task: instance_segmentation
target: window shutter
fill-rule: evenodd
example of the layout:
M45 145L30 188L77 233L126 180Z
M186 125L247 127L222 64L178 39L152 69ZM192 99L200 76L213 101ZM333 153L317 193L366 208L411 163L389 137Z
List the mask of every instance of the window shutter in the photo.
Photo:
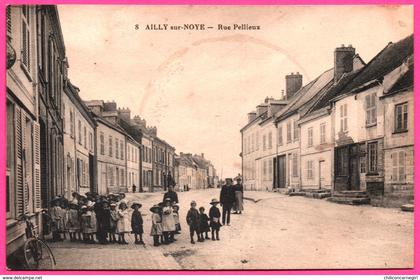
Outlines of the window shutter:
M40 128L38 123L34 123L33 126L34 151L34 204L35 210L39 210L41 207L41 188L40 183L41 185L40 178Z
M24 202L23 193L23 157L22 134L22 124L21 109L15 106L15 138L16 144L15 148L16 158L16 185L15 189L16 201L16 217L24 213L24 209L23 200Z
M7 29L7 33L10 34L12 33L12 29L11 12L11 5L8 5L6 8L6 19L7 17L6 23Z

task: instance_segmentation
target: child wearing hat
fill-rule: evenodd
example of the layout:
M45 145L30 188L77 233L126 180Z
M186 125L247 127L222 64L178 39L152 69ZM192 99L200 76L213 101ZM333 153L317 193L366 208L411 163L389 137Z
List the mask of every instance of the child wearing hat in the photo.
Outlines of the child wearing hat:
M135 237L135 244L138 244L145 245L145 244L142 237L143 231L143 221L142 216L139 210L142 206L142 204L138 202L133 202L132 206L130 207L135 210L132 213L131 219L131 223L132 231Z
M129 213L127 208L127 204L123 201L121 201L119 205L119 208L117 212L119 218L117 223L118 241L121 244L128 244L125 239L125 234L131 232L129 217Z
M199 227L199 234L200 238L199 238L198 242L204 242L204 232L205 234L205 239L209 239L208 234L209 230L210 232L209 221L209 217L205 213L205 209L204 207L200 207L199 210L200 214L199 219L200 220Z
M165 205L162 210L162 228L164 239L164 244L168 244L174 241L175 224L175 220L173 215L173 211L170 198L166 198L165 201Z
M199 234L200 215L197 209L196 210L196 205L197 205L195 201L193 201L190 203L191 207L188 212L186 218L187 223L189 226L190 232L191 244L195 244L194 237L194 233L198 234L197 235L198 240L200 239Z
M63 240L60 235L60 233L63 229L62 225L63 223L63 218L62 216L63 212L61 207L60 206L60 197L55 197L51 202L51 206L50 211L49 211L52 222L51 230L52 232L52 241L54 242L59 241L63 241Z
M212 206L209 211L210 227L211 227L212 239L214 242L217 238L217 240L221 240L219 238L219 231L221 226L220 219L221 215L220 211L217 207L217 204L220 202L216 199L212 199L212 200L210 203ZM215 238L216 235L216 239Z
M82 228L84 236L84 241L87 243L95 244L95 240L94 235L96 234L97 228L96 230L97 224L96 215L94 211L93 210L94 203L90 200L87 205L82 207L83 211L81 217Z
M110 206L110 219L109 238L109 242L112 243L116 243L116 239L115 235L117 231L117 223L119 219L119 218L116 207L118 206L114 203L111 203Z
M179 217L179 206L178 204L174 204L173 207L173 214L175 222L175 232L173 233L177 234L180 234L181 228Z
M160 211L161 210L159 206L160 205L155 205L149 210L153 213L151 218L152 220L152 224L151 231L150 235L153 236L154 246L158 246L160 245L159 240L159 238L162 234L162 229Z

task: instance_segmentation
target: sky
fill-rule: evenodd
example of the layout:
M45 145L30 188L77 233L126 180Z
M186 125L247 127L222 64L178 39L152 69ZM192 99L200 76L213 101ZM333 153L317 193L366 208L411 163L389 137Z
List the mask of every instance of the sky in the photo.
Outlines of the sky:
M413 33L413 6L147 6L130 5L124 6L62 5L58 8L69 65L69 77L73 84L80 88L80 95L85 100L98 99L117 102L118 106L131 108L131 116L138 115L147 120L147 125L157 126L158 136L176 148L176 152L204 153L205 157L213 162L219 174L225 177L233 176L241 171L241 138L240 129L247 124L247 113L251 111L267 97L280 98L285 87L285 75L294 72L301 72L305 84L333 66L333 50L343 44L353 46L366 63L390 42L395 42ZM188 24L204 24L214 28L202 30L146 30L147 25L174 26ZM219 23L225 26L236 24L260 25L260 30L218 30Z

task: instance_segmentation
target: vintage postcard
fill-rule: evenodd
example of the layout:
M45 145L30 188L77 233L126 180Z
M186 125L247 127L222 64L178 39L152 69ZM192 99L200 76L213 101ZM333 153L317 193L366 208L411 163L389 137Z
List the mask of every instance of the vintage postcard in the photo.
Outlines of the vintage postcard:
M273 5L269 6L167 5L33 5L6 6L6 145L5 211L7 268L11 270L226 270L411 269L414 265L414 22L412 5Z

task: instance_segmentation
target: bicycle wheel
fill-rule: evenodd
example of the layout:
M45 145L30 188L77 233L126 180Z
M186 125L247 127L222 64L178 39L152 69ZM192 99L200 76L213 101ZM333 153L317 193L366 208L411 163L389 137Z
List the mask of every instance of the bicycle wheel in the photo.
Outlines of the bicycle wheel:
M54 269L55 265L55 260L51 250L48 245L39 239L31 238L26 241L24 245L24 253L26 265L28 269L32 270L50 270Z

